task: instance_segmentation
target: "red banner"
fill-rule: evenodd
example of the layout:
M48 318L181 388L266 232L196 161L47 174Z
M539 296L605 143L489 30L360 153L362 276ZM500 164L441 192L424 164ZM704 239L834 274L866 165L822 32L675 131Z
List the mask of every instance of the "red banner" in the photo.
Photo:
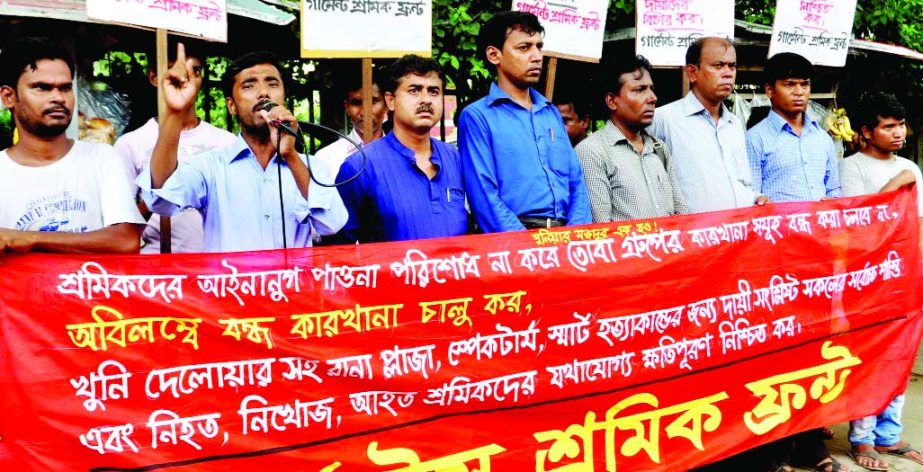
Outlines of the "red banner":
M647 221L388 244L228 254L148 257L24 255L0 259L0 470L266 470L350 471L521 470L654 470L701 465L793 432L876 413L904 386L921 336L920 258L914 192L903 192L813 203L779 205Z

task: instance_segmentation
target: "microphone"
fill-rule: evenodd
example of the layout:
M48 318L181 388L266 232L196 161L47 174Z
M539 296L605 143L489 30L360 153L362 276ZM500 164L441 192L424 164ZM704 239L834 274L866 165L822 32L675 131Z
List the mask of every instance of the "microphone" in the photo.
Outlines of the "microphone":
M269 124L293 136L297 139L301 139L300 133L293 129L287 124L278 119L270 119ZM259 109L268 113L274 108L278 107L279 105L269 100L263 102Z

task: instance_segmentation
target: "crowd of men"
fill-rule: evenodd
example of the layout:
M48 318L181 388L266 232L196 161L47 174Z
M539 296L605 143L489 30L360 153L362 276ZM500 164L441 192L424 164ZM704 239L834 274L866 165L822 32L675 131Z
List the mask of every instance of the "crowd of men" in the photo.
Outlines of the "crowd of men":
M178 45L167 73L150 81L163 89L167 112L110 146L73 141L64 135L74 111L73 64L69 56L47 39L24 39L0 54L0 100L13 114L20 141L0 153L0 248L5 251L160 253L159 217L171 217L174 252L221 252L436 238L467 234L557 227L731 209L776 202L809 201L887 191L923 180L915 163L896 155L906 140L905 110L893 96L873 91L858 106L861 148L850 158L838 159L832 139L808 111L813 67L804 57L790 53L775 54L765 65L764 90L772 105L768 116L750 129L724 105L736 81L736 49L727 39L704 37L689 46L684 72L692 90L683 98L659 108L649 62L640 56L619 58L606 66L602 100L610 113L603 128L587 136L589 117L580 104L568 100L555 105L535 90L542 73L543 28L534 14L503 11L481 26L477 49L497 73L487 95L465 107L458 119L458 148L429 137L442 115L444 78L437 62L412 55L398 59L372 87L372 115L363 116L361 83L348 88L343 105L354 127L350 135L309 156L297 152L297 119L286 107L286 81L272 53L248 53L230 64L222 82L228 110L241 126L237 137L197 118L194 105L202 83L202 61ZM878 415L851 421L849 438L857 465L872 470L888 470L880 454L895 454L923 464L923 456L900 439L902 394ZM761 447L729 461L751 461L745 470L787 471L794 463L826 472L850 470L832 459L823 442L823 430L813 430ZM386 112L390 110L391 132L381 130ZM371 135L365 135L365 120L371 120Z

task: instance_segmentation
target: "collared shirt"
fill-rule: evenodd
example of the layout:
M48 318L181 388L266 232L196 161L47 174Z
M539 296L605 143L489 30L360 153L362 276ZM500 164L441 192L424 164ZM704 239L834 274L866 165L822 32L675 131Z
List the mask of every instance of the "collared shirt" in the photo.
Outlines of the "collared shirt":
M463 235L467 232L468 220L458 152L451 146L430 137L432 152L430 160L438 170L431 180L417 167L414 151L403 145L392 132L383 138L368 145L364 150L368 160L365 170L354 180L337 188L350 215L347 223L335 239L339 242L377 242L422 239ZM342 182L359 172L363 164L361 154L355 153L342 165L337 180Z
M667 149L663 148L664 160L654 150L655 138L641 130L643 148L640 155L616 125L608 120L605 127L585 139L577 146L576 151L582 165L590 199L594 223L669 216L684 213L687 209L676 179L673 161Z
M667 143L673 155L677 178L684 195L690 213L713 211L752 206L757 196L752 187L749 164L747 155L743 123L722 104L721 115L717 126L706 108L699 101L691 91L684 98L658 108L653 123L648 129L651 134Z
M322 148L315 153L314 158L324 163L328 168L330 175L335 176L337 175L343 162L351 155L357 151L356 146L348 140L341 137L336 141ZM363 148L367 146L359 136L355 128L346 136L358 144Z
M533 89L529 90L533 105L529 110L516 103L494 83L488 95L466 107L459 118L459 146L469 204L482 230L489 232L523 230L519 217L556 218L566 220L568 225L585 224L592 221L587 191L579 162L566 133L562 119L556 107Z
M159 127L156 119L152 118L141 127L120 137L114 146L124 158L125 167L132 184L132 195L137 194L138 186L133 183L144 167L149 163L158 137ZM191 129L181 131L177 152L177 159L181 162L212 150L232 145L237 141L236 135L213 126L205 121L200 121L198 125ZM171 220L171 240L173 253L197 253L203 251L203 223L201 214L193 208L174 214ZM141 254L160 254L161 243L160 232L160 216L155 213L151 215L147 225L142 234Z
M151 190L150 166L146 167L136 181L149 208L163 216L169 216L184 208L197 208L204 216L204 248L206 252L240 251L283 248L283 222L280 205L279 172L282 176L282 205L284 209L285 242L289 248L310 246L313 231L325 235L334 233L342 227L348 216L336 189L321 187L310 181L307 200L302 196L291 172L283 161L275 158L264 170L242 137L238 136L234 145L207 153L181 163L161 189ZM326 167L319 163L311 169L322 182L331 180Z
M755 192L766 195L772 202L816 201L826 197L840 197L841 193L837 159L833 141L811 116L805 113L801 136L797 135L785 119L773 110L770 114L746 133L747 147Z

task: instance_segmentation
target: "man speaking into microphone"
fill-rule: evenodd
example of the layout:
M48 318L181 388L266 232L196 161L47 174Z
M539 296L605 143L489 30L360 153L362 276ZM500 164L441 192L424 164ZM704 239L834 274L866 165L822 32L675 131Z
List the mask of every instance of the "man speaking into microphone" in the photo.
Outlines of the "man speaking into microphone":
M146 204L154 212L167 217L185 208L194 208L202 213L204 228L204 249L207 253L311 246L313 234L328 235L336 233L347 221L347 213L336 189L323 187L312 181L312 176L324 184L334 181L324 165L309 167L306 157L295 151L295 137L281 128L298 129L296 118L284 107L285 87L275 56L268 52L249 53L232 62L224 73L223 86L229 114L237 117L241 131L233 146L203 154L177 165L177 152L183 117L195 105L196 91L190 81L193 71L185 59L184 47L180 43L177 48L177 60L160 81L166 105L150 165L138 177L137 181Z

